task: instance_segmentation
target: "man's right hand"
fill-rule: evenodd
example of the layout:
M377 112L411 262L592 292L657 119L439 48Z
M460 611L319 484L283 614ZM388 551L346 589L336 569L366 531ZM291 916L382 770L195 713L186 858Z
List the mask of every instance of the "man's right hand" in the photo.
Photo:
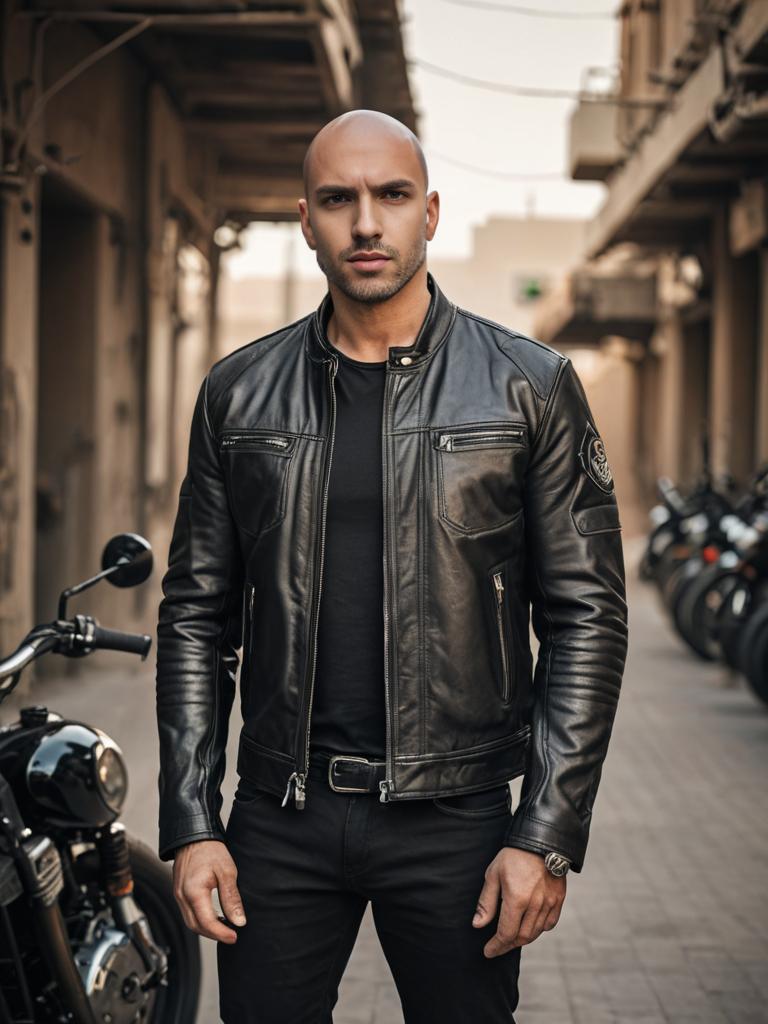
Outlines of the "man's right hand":
M192 931L214 940L234 944L237 940L237 933L223 923L221 918L215 914L211 896L212 889L217 888L222 909L228 920L240 927L246 923L242 902L236 883L237 871L235 864L225 844L217 840L202 840L183 845L175 856L173 867L173 879L174 895L179 906L185 923Z

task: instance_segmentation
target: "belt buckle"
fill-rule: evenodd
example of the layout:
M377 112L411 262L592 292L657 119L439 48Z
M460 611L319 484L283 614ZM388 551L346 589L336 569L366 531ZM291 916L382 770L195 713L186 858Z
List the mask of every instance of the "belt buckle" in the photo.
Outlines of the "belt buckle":
M338 761L351 761L368 765L372 764L368 758L356 756L332 755L329 761L328 772L328 780L331 789L337 792L351 792L366 793L371 791L366 787L348 787L336 785L333 780L333 770L334 764Z

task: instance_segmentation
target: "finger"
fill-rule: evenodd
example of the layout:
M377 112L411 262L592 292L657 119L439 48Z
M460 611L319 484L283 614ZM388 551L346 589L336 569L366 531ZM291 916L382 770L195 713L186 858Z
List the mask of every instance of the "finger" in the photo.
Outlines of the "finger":
M480 893L472 923L473 927L481 927L487 925L495 916L500 894L500 882L498 872L491 872L487 877Z
M532 943L541 933L542 927L548 913L548 905L544 903L540 904L532 903L522 918L519 930L512 943L513 947L521 946Z
M229 921L236 925L241 926L245 925L246 921L242 900L236 884L236 874L232 872L226 872L219 875L217 888L222 909L224 914Z
M529 902L527 908L520 921L520 926L512 940L511 946L524 946L533 941L539 934L535 928L544 908L544 903L539 900Z
M217 941L221 941L231 944L237 940L237 933L232 929L219 922L213 908L211 897L211 892L208 888L186 895L192 909L199 934Z
M502 905L496 932L484 948L484 954L488 957L496 956L506 952L511 948L519 929L520 923L527 908L527 902L511 894L503 899Z
M559 920L562 908L562 902L556 902L554 906L548 912L544 925L544 930L549 931L555 927Z

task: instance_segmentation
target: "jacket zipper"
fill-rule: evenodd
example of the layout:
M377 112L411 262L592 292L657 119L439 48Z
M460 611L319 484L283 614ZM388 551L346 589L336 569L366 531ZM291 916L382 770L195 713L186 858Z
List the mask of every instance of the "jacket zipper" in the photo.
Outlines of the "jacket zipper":
M255 586L252 584L250 585L249 606L248 640L247 654L250 658L252 651L253 616Z
M289 447L291 442L289 438L278 436L271 436L239 433L226 435L220 440L220 448L223 449L237 447L241 448L246 447L265 445L280 449L285 449Z
M507 703L510 698L510 683L509 656L504 625L504 601L505 589L502 572L498 571L493 574L493 582L496 599L496 612L498 639L500 648L503 678L502 699Z
M497 430L480 432L462 433L444 433L439 435L438 446L441 450L451 451L463 447L471 447L476 442L483 444L494 441L504 442L509 440L522 438L524 434L524 428L501 428Z
M289 778L282 804L284 807L290 796L291 787L293 783L295 804L298 810L304 810L306 801L306 781L309 767L311 715L315 680L319 607L322 585L325 530L330 472L334 442L336 415L335 378L338 368L338 358L334 355L330 364L330 375L331 417L327 450L319 535L319 561L317 595L314 611L314 630L312 644L312 661L305 724L305 740L303 758L299 770L293 772Z
M382 444L383 486L383 548L384 568L383 577L384 587L383 600L384 622L384 671L385 693L386 743L386 779L379 781L380 795L380 802L387 803L394 788L393 754L392 745L393 727L391 719L392 714L389 672L389 654L390 650L389 639L390 627L389 608L389 582L390 560L387 556L389 532L388 509L388 490L387 486L389 462L388 417L388 401L390 389L390 381L398 379L389 374L388 365L385 369L385 392L383 406Z

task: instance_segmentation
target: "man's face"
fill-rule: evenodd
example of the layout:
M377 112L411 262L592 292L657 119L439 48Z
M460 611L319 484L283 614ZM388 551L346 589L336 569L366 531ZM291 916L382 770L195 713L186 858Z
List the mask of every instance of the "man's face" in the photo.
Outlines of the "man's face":
M366 146L363 139L356 141L344 137L337 146L325 145L315 158L310 176L308 198L299 200L303 232L309 246L315 249L319 267L329 280L344 294L358 302L379 303L397 293L413 276L426 260L426 242L432 238L437 223L438 199L436 191L426 197L424 178L417 155L407 141L385 139ZM361 258L374 253L385 257L373 260Z

